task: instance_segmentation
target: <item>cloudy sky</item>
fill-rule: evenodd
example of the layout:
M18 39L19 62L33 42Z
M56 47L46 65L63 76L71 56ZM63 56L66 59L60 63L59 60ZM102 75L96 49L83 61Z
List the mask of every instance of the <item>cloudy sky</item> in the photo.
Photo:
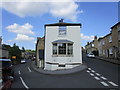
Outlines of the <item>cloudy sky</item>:
M13 43L15 43L21 47L24 46L26 50L27 49L35 49L35 45L37 37L43 37L44 35L44 25L47 24L54 23L58 22L59 19L64 18L64 22L75 23L80 23L82 24L81 33L82 42L82 46L85 46L86 42L90 41L93 39L94 35L97 35L98 37L103 36L109 33L110 31L110 27L117 23L118 21L118 3L116 2L77 2L70 0L68 1L70 2L8 2L2 3L2 7L0 4L0 8L2 9L2 29L3 43L11 45L13 45Z

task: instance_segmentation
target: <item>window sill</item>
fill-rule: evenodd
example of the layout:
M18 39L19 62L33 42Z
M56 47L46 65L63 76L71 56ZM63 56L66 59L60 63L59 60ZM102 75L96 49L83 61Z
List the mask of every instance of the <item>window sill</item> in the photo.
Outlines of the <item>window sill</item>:
M58 37L66 37L66 35L58 35Z
M52 55L52 57L73 57L73 55Z

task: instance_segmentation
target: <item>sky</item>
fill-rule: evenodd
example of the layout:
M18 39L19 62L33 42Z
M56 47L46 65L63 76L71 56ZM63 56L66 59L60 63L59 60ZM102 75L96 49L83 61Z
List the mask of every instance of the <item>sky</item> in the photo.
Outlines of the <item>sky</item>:
M77 2L70 0L70 2L23 2L8 2L2 3L2 7L1 5L0 7L2 10L2 23L0 26L0 28L2 24L2 37L3 41L1 41L5 44L11 45L12 46L15 42L21 49L22 45L25 49L35 49L35 44L37 40L37 37L43 37L44 35L44 25L47 24L56 23L62 18L64 18L64 22L73 23L81 23L82 25L80 32L81 38L82 39L81 44L83 46L85 46L88 41L91 42L96 34L98 38L104 36L109 33L110 33L110 28L118 22L118 3L116 2ZM75 37L78 38L80 37Z

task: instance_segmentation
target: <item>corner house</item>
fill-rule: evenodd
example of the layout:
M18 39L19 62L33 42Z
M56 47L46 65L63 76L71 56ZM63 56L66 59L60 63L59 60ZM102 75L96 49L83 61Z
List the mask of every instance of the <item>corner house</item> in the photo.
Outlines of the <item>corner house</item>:
M46 24L45 27L45 51L44 55L45 53L44 68L46 70L53 70L64 69L68 69L73 68L82 64L82 60L81 47L80 32L81 24L79 23L67 23L63 22L63 19L59 20L59 23L51 24Z

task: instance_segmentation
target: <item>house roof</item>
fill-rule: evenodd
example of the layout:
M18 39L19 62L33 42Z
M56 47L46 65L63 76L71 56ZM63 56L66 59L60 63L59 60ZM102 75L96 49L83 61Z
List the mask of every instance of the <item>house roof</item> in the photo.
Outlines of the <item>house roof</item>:
M120 24L120 22L118 22L118 23L111 27L111 29L112 29L119 24Z
M68 40L56 40L51 43L74 43L72 41Z
M106 37L111 35L111 33L108 34L103 37L100 37L98 40L98 41L105 38Z
M45 40L45 36L41 37L37 37L37 41L36 46L37 46L40 40Z
M49 24L45 24L45 28L47 26L81 26L81 24L79 23L71 23L59 22L60 23Z
M98 40L98 41L104 38L102 37L101 36Z

